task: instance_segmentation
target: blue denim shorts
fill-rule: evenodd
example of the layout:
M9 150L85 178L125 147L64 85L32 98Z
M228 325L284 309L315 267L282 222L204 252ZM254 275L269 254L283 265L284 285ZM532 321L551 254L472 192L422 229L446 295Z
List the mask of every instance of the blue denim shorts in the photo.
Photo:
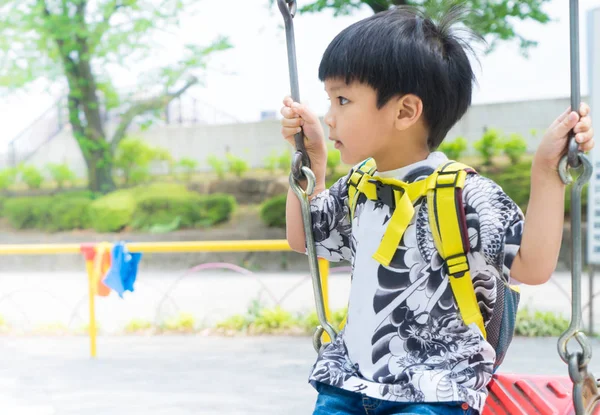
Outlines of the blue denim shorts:
M459 402L446 404L442 403L405 403L388 401L371 398L361 394L348 391L322 383L317 383L316 387L319 392L313 415L394 415L398 414L413 415L476 415L477 411L467 407L465 409L464 404Z

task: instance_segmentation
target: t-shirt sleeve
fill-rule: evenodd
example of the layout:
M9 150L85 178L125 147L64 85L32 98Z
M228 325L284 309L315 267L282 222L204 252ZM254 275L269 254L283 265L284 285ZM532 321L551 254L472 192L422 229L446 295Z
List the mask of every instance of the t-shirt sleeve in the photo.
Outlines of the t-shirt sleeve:
M468 178L464 195L467 216L468 228L475 231L470 235L471 243L471 248L480 252L488 265L494 267L505 281L512 283L518 282L511 279L510 269L520 247L522 238L524 220L524 216L520 208L503 190L500 186L491 180L481 176L475 175Z
M351 254L350 242L351 238L351 222L349 216L349 210L347 202L348 198L348 189L347 185L348 175L340 179L329 188L312 199L310 204L312 224L312 228L315 241L317 256L328 260L332 262L338 262L342 260L351 260Z

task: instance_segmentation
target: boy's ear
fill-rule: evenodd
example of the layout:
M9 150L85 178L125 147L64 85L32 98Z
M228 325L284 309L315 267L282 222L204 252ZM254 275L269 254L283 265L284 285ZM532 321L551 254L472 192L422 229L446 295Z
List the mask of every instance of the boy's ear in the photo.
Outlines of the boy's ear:
M398 98L396 109L396 116L395 125L398 130L406 130L420 120L423 110L423 105L422 100L417 96L412 94L408 94Z

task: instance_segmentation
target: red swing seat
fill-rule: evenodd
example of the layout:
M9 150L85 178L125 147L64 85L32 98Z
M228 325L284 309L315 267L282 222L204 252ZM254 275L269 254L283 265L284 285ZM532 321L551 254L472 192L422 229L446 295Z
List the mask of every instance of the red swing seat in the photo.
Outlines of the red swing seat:
M482 415L570 415L574 414L572 395L573 385L568 376L523 375L513 374L496 374L489 386L489 395ZM597 409L593 415L600 413Z

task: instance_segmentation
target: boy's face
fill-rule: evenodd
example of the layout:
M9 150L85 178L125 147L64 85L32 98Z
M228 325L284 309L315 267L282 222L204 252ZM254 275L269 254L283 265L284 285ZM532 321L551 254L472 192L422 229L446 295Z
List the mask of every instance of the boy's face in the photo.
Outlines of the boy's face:
M396 116L396 109L393 100L380 109L377 108L377 93L372 87L356 82L349 84L339 79L327 79L324 84L331 103L330 108L325 117L325 122L330 127L329 137L335 144L335 148L340 151L342 161L347 164L355 164L370 157L376 158L385 151L387 142L392 138L395 129L394 124Z

